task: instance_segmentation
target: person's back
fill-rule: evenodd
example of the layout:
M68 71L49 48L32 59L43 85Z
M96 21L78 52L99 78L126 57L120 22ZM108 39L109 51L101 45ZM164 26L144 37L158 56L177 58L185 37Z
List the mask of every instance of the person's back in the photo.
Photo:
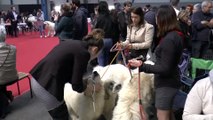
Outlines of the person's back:
M0 24L0 119L1 119L7 116L8 111L7 109L9 104L9 100L11 102L13 99L12 93L11 91L7 91L6 86L7 88L6 84L11 82L17 79L18 77L16 67L16 50L15 46L9 45L5 43L6 33L5 26L4 26Z
M73 37L73 17L72 19L73 14L70 12L71 8L69 4L67 3L63 4L61 6L61 16L55 15L55 19L54 17L55 23L55 31L58 36L61 42L62 41L65 39L72 39Z
M5 41L5 37L3 36L5 36L3 32L5 28L3 27L5 26L0 26L0 85L3 85L8 83L12 81L17 79L18 77L16 67L16 47L12 45L9 45L4 42Z
M74 12L73 16L74 26L74 30L73 39L81 40L86 34L87 36L88 30L88 24L87 22L88 10L83 7L80 7L80 0L72 0L71 5L72 5L71 7Z

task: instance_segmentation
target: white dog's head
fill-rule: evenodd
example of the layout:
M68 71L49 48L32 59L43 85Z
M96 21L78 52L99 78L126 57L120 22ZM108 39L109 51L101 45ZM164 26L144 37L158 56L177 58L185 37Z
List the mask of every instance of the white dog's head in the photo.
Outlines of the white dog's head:
M101 79L99 73L95 71L93 72L92 73L92 74L87 75L83 77L83 80L85 84L92 84L101 83Z
M129 71L128 68L123 65L119 64L112 64L114 65L110 65L105 67L101 67L99 66L94 68L94 70L98 72L100 74L101 80L104 84L106 97L105 97L106 99L110 97L110 95L115 94L117 94L120 90L122 87L124 81L132 79L131 78L131 76Z

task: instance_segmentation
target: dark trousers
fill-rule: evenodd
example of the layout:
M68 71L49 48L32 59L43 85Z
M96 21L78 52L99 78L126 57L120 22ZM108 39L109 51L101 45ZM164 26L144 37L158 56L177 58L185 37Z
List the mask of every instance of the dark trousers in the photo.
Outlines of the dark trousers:
M8 111L9 102L8 98L6 94L6 87L1 87L0 85L0 119L4 118L6 115Z
M192 57L199 58L203 58L203 56L205 53L209 48L209 41L192 41Z
M17 37L17 21L13 21L15 22L11 22L11 35Z
M69 116L67 107L65 103L65 102L59 106L58 107L53 109L53 110L48 111L51 116L53 119L54 120L69 120Z

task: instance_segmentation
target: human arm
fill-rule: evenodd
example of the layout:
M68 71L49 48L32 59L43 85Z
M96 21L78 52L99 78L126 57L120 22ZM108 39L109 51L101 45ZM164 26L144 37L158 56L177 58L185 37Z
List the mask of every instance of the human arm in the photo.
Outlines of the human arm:
M89 53L81 50L77 51L75 54L73 68L72 79L71 81L73 90L78 91L76 92L81 92L85 91L86 87L87 87L83 82L83 75L86 70L88 62L90 58L90 57Z
M141 64L143 65L139 67L139 70L142 72L158 74L167 76L167 75L172 73L175 71L173 70L177 68L177 65L179 62L180 57L182 53L182 49L183 47L182 42L182 38L175 32L171 32L163 38L161 43L160 43L156 49L156 56L159 56L157 60L155 65L145 64Z
M202 20L202 18L203 18L201 13L199 12L196 13L195 12L192 16L191 21L194 27L198 30L202 30L208 27L207 23L208 25L208 21Z
M157 47L155 51L156 57L156 63L155 65L145 64L140 67L140 71L145 71L143 72L158 74L163 76L167 76L174 73L175 71L173 70L178 70L178 65L180 58L180 57L182 53L183 46L182 42L182 38L174 32L170 33L169 34L169 35L162 39L162 40Z

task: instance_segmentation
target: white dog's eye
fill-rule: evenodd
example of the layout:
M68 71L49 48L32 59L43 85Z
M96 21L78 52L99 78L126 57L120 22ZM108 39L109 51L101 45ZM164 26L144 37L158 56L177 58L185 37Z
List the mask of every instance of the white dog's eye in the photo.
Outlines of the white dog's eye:
M111 90L113 90L114 84L114 82L110 82L108 85L110 85L107 87Z
M119 84L115 87L116 88L114 89L119 91L121 88L122 87L121 84Z
M109 85L112 86L115 84L112 82L111 81Z

